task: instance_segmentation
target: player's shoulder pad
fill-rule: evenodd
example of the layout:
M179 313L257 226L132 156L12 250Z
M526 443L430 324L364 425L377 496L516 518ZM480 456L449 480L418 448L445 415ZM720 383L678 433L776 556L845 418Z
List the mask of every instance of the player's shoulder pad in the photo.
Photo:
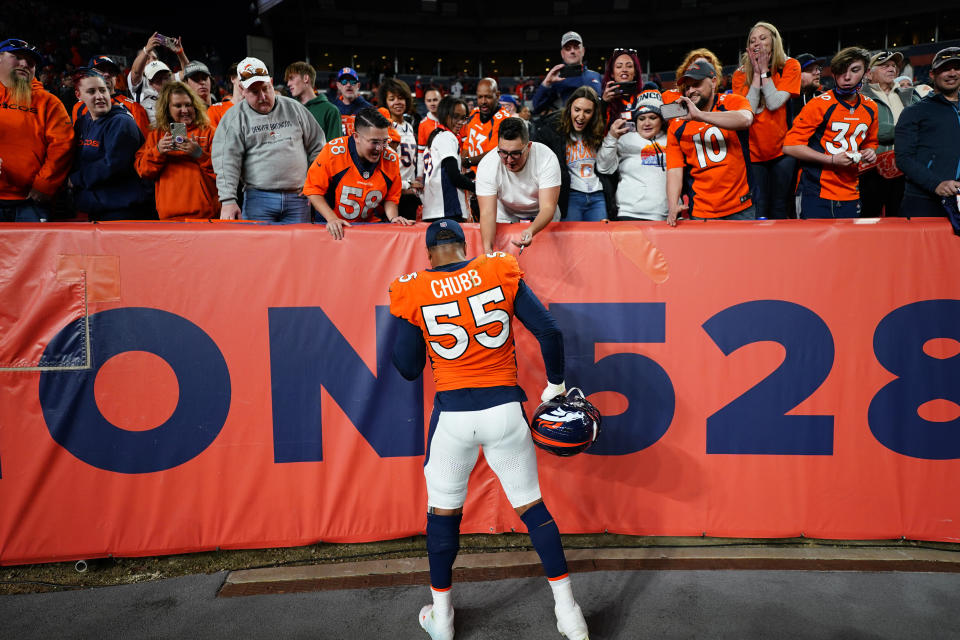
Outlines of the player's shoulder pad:
M496 272L500 278L509 277L522 278L523 273L518 263L517 259L514 255L500 251L495 251L490 253L482 254L474 259L474 263L479 266L486 266Z
M411 291L419 274L418 272L412 272L398 277L392 282L389 288L389 294L391 305L391 312L397 315L403 312L402 308L404 301L412 295Z

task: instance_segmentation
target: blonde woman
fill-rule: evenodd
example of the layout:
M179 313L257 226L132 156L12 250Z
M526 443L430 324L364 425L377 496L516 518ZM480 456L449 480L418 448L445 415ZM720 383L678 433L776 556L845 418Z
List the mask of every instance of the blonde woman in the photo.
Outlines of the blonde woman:
M162 87L156 105L156 121L144 144L137 153L135 167L140 176L155 181L156 205L160 220L179 219L203 219L219 217L220 205L210 153L214 130L209 123L205 105L196 93L183 82L171 82ZM186 136L173 135L172 123L186 125Z
M780 34L775 26L766 22L757 22L749 32L745 51L741 58L741 67L733 74L732 91L747 98L756 117L749 131L750 157L752 165L753 180L751 185L758 218L786 218L790 195L789 191L796 168L795 160L783 153L783 142L788 129L787 106L789 99L800 95L801 71L799 61L786 56Z

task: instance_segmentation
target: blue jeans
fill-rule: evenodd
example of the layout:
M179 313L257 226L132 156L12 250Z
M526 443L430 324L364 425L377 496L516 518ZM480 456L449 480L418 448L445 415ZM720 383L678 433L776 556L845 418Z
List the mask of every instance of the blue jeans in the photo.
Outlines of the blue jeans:
M801 194L798 215L802 219L858 218L860 214L860 200L842 201L833 201L824 199L817 196Z
M589 193L576 191L571 189L568 202L565 221L600 221L607 219L606 201L602 190Z
M718 218L700 218L694 215L691 216L692 219L701 220L756 220L756 206L752 204L744 210L729 215Z
M796 159L785 154L772 160L752 163L753 179L753 200L758 218L781 219L787 218L789 214L789 198L793 197L790 191L793 182L796 169Z
M310 222L310 204L308 198L295 192L265 191L247 187L244 192L244 199L241 217L246 220L269 222L283 224L306 223Z
M48 220L50 216L50 210L48 206L41 205L32 200L0 200L0 222L44 222Z

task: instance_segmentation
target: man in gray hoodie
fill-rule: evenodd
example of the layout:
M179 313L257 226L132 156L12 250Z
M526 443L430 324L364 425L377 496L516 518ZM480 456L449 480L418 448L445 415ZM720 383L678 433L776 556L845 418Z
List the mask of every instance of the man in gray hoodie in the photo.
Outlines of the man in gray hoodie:
M212 145L212 163L216 173L222 219L242 219L281 223L310 222L310 207L308 199L300 193L308 168L326 142L324 134L316 120L297 100L276 95L265 63L249 56L238 65L238 75L245 100L224 114L216 130ZM242 211L237 202L237 189L241 179L244 185Z

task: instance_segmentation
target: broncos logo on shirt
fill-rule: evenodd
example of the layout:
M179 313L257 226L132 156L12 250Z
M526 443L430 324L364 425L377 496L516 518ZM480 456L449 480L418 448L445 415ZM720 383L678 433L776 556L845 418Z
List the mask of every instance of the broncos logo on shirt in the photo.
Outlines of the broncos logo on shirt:
M392 283L390 289L390 313L420 328L427 344L437 391L517 385L517 368L511 322L514 312L514 302L523 274L514 256L500 252L495 252L475 258L456 271L421 271L401 276Z
M388 148L384 149L378 163L368 163L357 154L354 137L343 136L332 140L326 144L308 170L303 190L304 195L322 195L338 217L348 221L369 221L373 217L383 218L385 214L383 206L385 201L399 202L401 191L399 156Z

